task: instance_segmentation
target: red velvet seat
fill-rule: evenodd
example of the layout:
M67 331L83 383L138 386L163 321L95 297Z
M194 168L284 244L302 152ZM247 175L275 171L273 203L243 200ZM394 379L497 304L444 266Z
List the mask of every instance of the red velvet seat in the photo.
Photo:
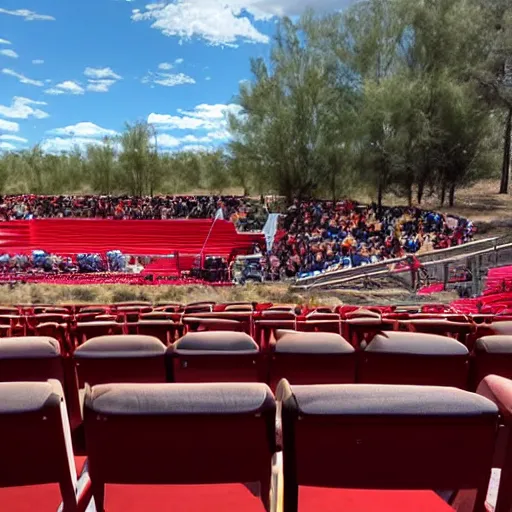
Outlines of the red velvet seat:
M394 511L426 510L433 512L451 510L439 496L425 492L434 489L478 489L474 511L482 511L490 476L498 421L497 407L489 400L459 389L440 387L371 385L348 384L344 385L292 386L286 381L281 381L276 397L281 404L284 480L284 512L327 510ZM370 493L361 493L358 489L379 489Z
M469 354L467 349L463 344L452 338L430 334L398 332L384 332L375 336L362 353L359 361L357 381L361 383L404 384L450 386L466 389L468 385L469 369Z
M343 338L339 334L315 332L311 333L282 331L277 332L277 341L271 344L271 348L269 356L269 379L270 387L274 390L281 379L285 378L294 384L315 384L354 383L356 375L356 358L355 349Z
M174 378L176 382L256 382L261 380L260 353L257 345L251 337L241 332L216 331L188 333L168 349L168 356L173 358Z
M55 512L64 500L64 510L84 510L90 496L87 478L85 474L85 486L78 485L78 479L84 460L73 457L69 423L66 410L62 388L58 381L52 380L46 382L32 382L0 383L0 509L4 512Z
M97 510L121 511L142 510L222 511L231 512L265 510L262 501L268 504L271 474L271 460L275 450L275 401L269 388L263 384L232 383L227 384L115 384L98 386L86 390L84 413L86 441L89 455L89 468ZM257 481L262 502L239 483ZM214 484L223 484L215 490Z
M495 335L483 337L477 340L475 345L474 352L472 383L472 389L476 389L477 385L488 375L493 374L512 379L512 335Z
M80 386L84 383L93 385L111 382L151 383L166 382L165 357L165 345L155 337L139 335L113 335L92 338L76 349L74 355Z

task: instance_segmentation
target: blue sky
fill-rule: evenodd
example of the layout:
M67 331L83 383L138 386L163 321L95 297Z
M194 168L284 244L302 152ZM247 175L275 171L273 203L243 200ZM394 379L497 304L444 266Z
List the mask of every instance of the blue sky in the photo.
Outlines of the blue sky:
M228 140L225 117L227 111L236 112L235 98L240 81L250 78L249 57L268 57L277 15L297 16L311 3L319 9L339 8L342 2L331 0L175 0L152 4L139 0L88 0L84 2L73 0L0 0L0 150L17 150L40 143L45 151L58 152L97 141L105 135L118 133L127 121L146 120L158 128L160 149L171 151L215 146Z

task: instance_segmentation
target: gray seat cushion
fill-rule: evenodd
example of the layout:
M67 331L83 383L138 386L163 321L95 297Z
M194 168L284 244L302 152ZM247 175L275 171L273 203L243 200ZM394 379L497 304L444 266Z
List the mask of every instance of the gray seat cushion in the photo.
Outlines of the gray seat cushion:
M180 339L174 344L173 351L179 354L196 354L203 353L207 354L220 353L255 354L259 352L259 348L255 341L247 334L242 332L218 331L206 331L202 332L194 332L188 333Z
M152 357L165 354L166 346L157 338L152 336L140 335L108 335L92 338L76 349L74 357L78 359L83 358L113 358Z
M340 335L333 333L328 333L314 332L310 333L304 332L289 332L280 336L275 346L275 353L281 353L304 354L350 354L355 352L355 349Z
M0 383L0 414L15 414L33 412L41 410L47 407L59 407L64 395L61 384L56 380L52 379L46 382L8 382Z
M475 350L479 352L483 352L497 354L512 354L512 335L496 335L492 336L485 336L481 338L476 341Z
M59 341L51 337L39 336L30 336L28 337L13 337L0 339L0 359L16 359L21 358L28 359L51 358L59 357L61 353Z

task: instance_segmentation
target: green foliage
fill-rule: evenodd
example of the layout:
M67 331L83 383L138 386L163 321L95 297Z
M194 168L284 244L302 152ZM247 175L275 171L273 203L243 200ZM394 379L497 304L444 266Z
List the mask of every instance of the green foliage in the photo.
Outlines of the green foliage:
M0 191L50 193L86 190L104 194L115 193L146 194L200 190L218 194L233 186L242 188L246 194L278 193L291 202L294 198L350 196L354 189L368 188L379 204L387 191L421 203L427 193L437 192L442 202L453 203L456 190L482 178L496 176L502 168L502 192L508 189L512 128L512 3L508 0L366 0L341 13L317 17L311 10L296 22L284 17L277 26L269 58L251 60L252 80L241 83L237 100L242 112L228 117L232 140L226 147L214 151L165 153L158 152L158 135L148 123L129 124L119 138L104 140L104 145L60 155L47 155L38 147L19 153L5 153L0 158Z

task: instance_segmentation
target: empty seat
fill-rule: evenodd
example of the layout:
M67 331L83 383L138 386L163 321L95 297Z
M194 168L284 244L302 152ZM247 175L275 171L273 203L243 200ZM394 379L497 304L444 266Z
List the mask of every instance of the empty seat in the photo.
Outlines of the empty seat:
M70 430L61 384L54 379L47 382L18 382L0 383L0 509L4 512L55 512L63 500L65 510L77 510L77 504L84 510L89 497L87 486L77 493L78 486L77 469L80 474L84 459L73 458Z
M284 477L284 511L336 510L393 511L412 510L433 512L454 510L429 489L449 490L478 489L474 510L482 511L490 476L498 418L497 408L491 401L463 390L443 387L403 386L346 384L341 385L293 386L283 380L276 393L281 412ZM360 489L381 489L370 493L360 493ZM357 506L361 498L364 505Z
M362 353L358 370L358 382L365 383L403 384L451 386L467 389L468 384L469 356L467 348L463 344L452 338L430 334L397 332L384 332L375 336Z
M158 338L166 346L175 341L175 334L177 331L177 327L175 323L170 320L155 320L140 320L134 325L138 334L143 335L152 336Z
M55 379L64 383L62 362L60 344L56 339L49 337L16 337L12 338L5 338L0 341L0 381L4 382L11 381L45 381L49 379Z
M476 341L474 352L473 379L473 388L474 390L485 376L492 374L499 375L508 378L512 378L512 335L497 335L482 337Z
M169 348L168 355L173 358L174 377L176 382L257 382L260 378L260 362L258 346L251 337L244 333L240 332L209 331L205 332L188 333Z
M205 318L190 316L183 316L182 322L190 332L211 331L233 331L244 332L244 323L235 320L220 318Z
M81 345L87 340L96 337L105 335L122 334L123 330L121 324L111 321L92 321L90 322L78 322L75 329L76 343L77 346Z
M279 381L284 378L295 384L312 384L351 383L355 382L356 363L355 350L347 341L338 334L313 332L311 333L278 331L276 342L271 344L269 382L272 389L276 388Z
M271 474L271 460L275 450L275 401L270 389L264 384L251 383L211 384L108 384L86 389L84 409L85 432L89 458L89 469L97 511L168 510L179 511L220 510L228 512L263 511L268 500ZM261 499L242 485L236 484L259 482ZM165 484L175 484L167 487L157 487ZM137 502L143 508L135 508Z
M150 336L136 335L113 335L111 336L102 336L90 339L77 349L74 355L80 384L85 383L92 385L111 382L122 382L141 383L166 382L165 357L165 345L158 339Z

